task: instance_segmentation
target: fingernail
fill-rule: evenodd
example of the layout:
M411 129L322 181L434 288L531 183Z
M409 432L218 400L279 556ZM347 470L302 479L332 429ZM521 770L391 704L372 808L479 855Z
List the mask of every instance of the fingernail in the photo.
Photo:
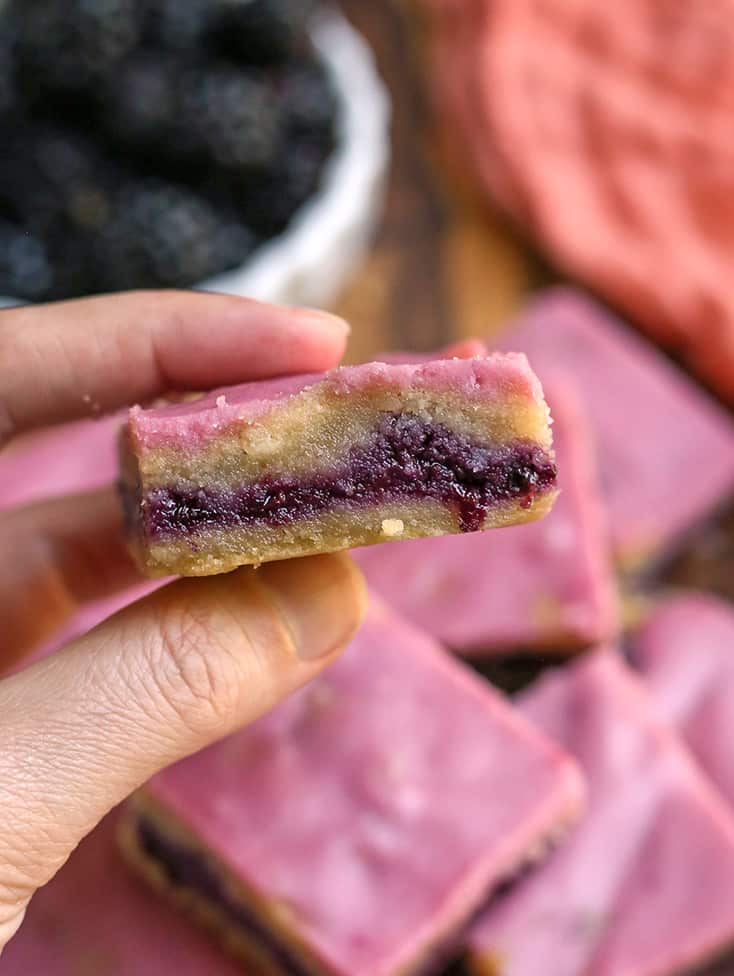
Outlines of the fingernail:
M366 607L366 595L364 582L360 572L349 558L340 554L333 554L266 564L260 568L258 579L267 589L291 634L297 654L303 661L313 661L329 655L350 641L360 623Z
M324 326L328 326L347 335L351 333L351 327L347 321L340 317L329 312L318 309L306 308L298 307L293 310L302 321Z

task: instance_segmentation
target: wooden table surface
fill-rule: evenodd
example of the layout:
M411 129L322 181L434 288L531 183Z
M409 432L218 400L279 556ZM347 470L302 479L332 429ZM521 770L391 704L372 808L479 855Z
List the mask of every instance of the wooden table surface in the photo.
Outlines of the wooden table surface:
M431 350L458 338L492 335L517 312L531 292L562 279L552 271L526 241L495 212L445 140L430 103L430 63L425 42L425 25L419 13L423 0L338 0L339 5L370 42L393 100L393 157L385 211L371 254L335 307L353 324L349 359L357 362L389 349ZM649 591L669 584L711 589L734 600L734 509L699 530L689 541L684 553L654 577L625 584L633 608ZM507 687L524 681L538 669L536 665L513 662L488 667L489 675ZM734 976L734 953L698 975ZM450 976L459 976L465 971L458 965Z
M339 0L344 11L370 41L393 100L393 158L384 216L370 257L338 303L337 310L352 322L354 335L350 353L353 360L368 357L384 349L401 348L428 350L459 337L484 336L508 319L521 304L526 294L552 278L536 257L495 213L442 141L442 134L431 108L426 76L429 66L418 0Z

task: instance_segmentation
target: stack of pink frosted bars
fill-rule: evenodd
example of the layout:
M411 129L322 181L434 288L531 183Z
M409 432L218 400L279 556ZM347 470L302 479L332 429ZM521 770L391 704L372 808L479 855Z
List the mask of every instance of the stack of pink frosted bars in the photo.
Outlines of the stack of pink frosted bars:
M553 512L541 522L485 533L397 542L356 552L373 592L367 622L337 665L253 726L160 774L86 840L57 877L33 900L26 921L0 960L1 976L163 976L288 974L292 976L438 976L455 957L475 976L674 976L710 964L734 943L734 608L710 596L688 593L653 602L622 649L617 575L652 571L724 504L734 485L734 424L726 412L660 354L578 292L557 289L539 297L502 338L501 349L525 352L543 382L552 409L561 494ZM0 461L0 508L56 490L79 488L114 477L114 421L42 435ZM512 701L495 689L464 661L539 655L555 664ZM116 606L87 607L70 632L91 626ZM77 446L74 465L57 449L60 436Z

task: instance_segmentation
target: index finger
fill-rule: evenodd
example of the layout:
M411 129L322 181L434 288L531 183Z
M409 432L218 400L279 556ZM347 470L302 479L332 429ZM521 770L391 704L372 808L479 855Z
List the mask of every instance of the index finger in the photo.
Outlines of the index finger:
M321 312L272 306L235 296L173 292L138 292L0 311L0 446L17 432L106 411L172 390L197 390L276 375L324 370L336 364L343 354L349 327L342 320Z

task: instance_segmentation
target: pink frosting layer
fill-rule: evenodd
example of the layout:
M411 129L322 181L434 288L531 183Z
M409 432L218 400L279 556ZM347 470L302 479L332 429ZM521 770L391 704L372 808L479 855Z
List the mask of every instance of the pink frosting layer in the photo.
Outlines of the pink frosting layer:
M573 667L545 678L523 698L522 712L577 757L588 780L588 812L566 842L539 869L517 885L477 923L470 944L479 956L496 958L498 976L665 976L683 971L734 940L734 821L727 806L702 774L673 732L658 717L651 698L614 652L600 650Z
M118 816L115 811L80 846L55 878L33 898L20 930L3 951L0 967L3 976L170 976L243 976L242 968L228 958L202 933L163 903L132 875L122 862L114 837Z
M575 812L581 793L574 765L511 709L504 699L420 633L374 604L367 622L341 660L324 675L250 728L161 773L150 785L153 797L171 811L262 897L287 908L288 923L332 975L383 976L397 972L437 938L459 925L482 901L490 887L516 867L551 826Z
M703 767L730 802L734 804L734 653L734 606L705 594L690 593L672 598L654 611L636 636L634 642L634 656L656 701L669 719L678 729Z
M616 631L618 610L608 551L607 525L598 488L596 467L587 422L569 382L555 384L545 387L554 420L553 430L561 493L552 512L541 521L490 533L422 539L358 550L355 554L372 587L404 615L453 648L467 654L502 652L541 645L558 646L599 642L611 638Z
M512 354L469 359L437 360L421 364L373 363L341 367L329 372L249 383L217 390L198 400L147 410L135 406L130 413L130 427L137 444L144 449L169 444L184 447L214 438L232 424L261 422L271 410L286 399L315 384L323 384L337 395L345 396L388 384L396 389L417 388L451 389L468 398L525 397L538 402L542 399L542 391L524 356Z
M18 439L0 453L0 511L10 507L72 492L88 490L111 483L116 479L118 466L116 436L124 418L118 415L95 420L82 421L46 429Z
M116 480L118 471L117 436L124 419L120 414L95 420L81 421L46 429L20 439L0 453L0 511L13 507L67 494L86 491L111 484ZM48 644L37 651L34 657L42 657L56 650L75 637L88 631L114 613L164 584L166 580L144 582L124 592L84 606Z
M504 338L503 347L525 351L544 383L559 369L572 374L579 388L596 433L602 477L615 544L621 554L635 556L675 542L734 489L734 423L720 407L651 346L626 329L587 298L569 289L558 289L539 299Z

